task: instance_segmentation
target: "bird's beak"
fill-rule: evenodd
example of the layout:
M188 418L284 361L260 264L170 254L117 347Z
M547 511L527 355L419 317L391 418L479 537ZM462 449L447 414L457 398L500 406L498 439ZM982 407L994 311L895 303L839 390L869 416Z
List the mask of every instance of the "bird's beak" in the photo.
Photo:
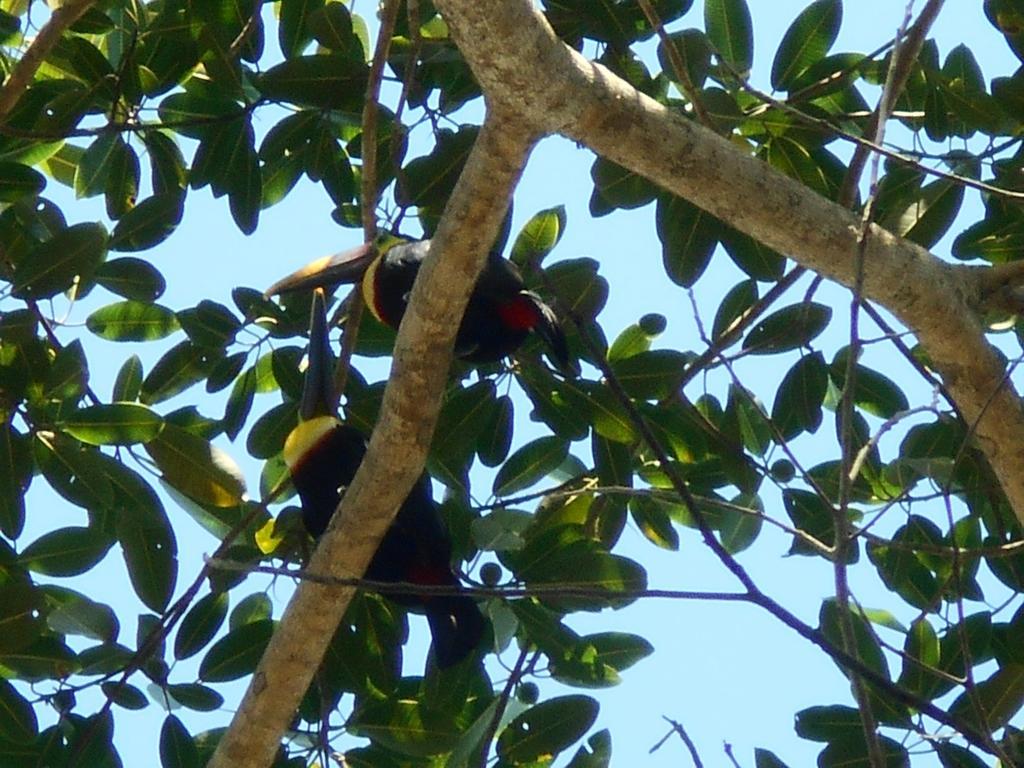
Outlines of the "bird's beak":
M341 283L357 283L377 255L377 250L374 242L367 242L355 248L330 256L323 257L314 261L276 282L266 290L265 296L269 297L290 291L319 287L332 287Z
M326 318L325 296L322 288L318 288L314 291L311 312L309 334L308 363L300 406L300 420L307 421L319 416L336 416L339 397L334 391L334 356L330 346L329 327Z

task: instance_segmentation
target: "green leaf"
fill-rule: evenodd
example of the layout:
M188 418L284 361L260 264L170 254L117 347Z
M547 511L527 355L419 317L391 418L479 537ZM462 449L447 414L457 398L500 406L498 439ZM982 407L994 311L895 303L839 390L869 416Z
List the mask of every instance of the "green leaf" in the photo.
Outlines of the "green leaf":
M587 388L585 393L586 403L591 411L592 422L594 430L601 436L613 441L623 443L634 443L638 437L637 429L630 417L608 386L595 385Z
M179 225L184 211L184 194L178 191L172 191L153 195L140 202L124 214L116 224L111 235L110 246L112 250L126 252L135 252L148 250L167 239Z
M537 212L522 228L513 246L510 257L513 262L522 267L530 265L539 266L543 260L556 246L564 233L566 226L566 213L564 204Z
M705 24L708 36L718 55L727 62L741 77L751 69L753 61L753 28L749 9L745 0L706 0L704 10Z
M189 611L182 621L174 640L174 657L179 660L188 658L196 654L209 643L220 628L227 614L229 600L227 592L214 592L200 599Z
M152 302L163 294L166 284L162 273L148 262L143 260L129 257L124 257L104 262L95 270L94 277L96 282L108 290L125 298L145 302ZM117 226L109 246L116 251Z
M559 437L550 436L537 439L521 447L512 454L498 472L493 483L493 493L497 496L508 496L530 487L554 470L562 463L568 454L569 443Z
M28 744L34 741L38 733L38 724L34 710L27 700L9 683L5 679L0 679L0 735L5 739L18 744Z
M889 419L909 408L908 399L898 385L886 376L857 363L854 375L854 403L868 413L883 419ZM843 349L830 366L830 376L840 390L845 388L848 349Z
M86 327L97 336L112 341L150 341L164 338L178 330L180 326L174 312L164 306L140 301L129 300L111 304L94 311L86 320Z
M720 511L718 527L720 539L726 550L733 554L737 554L750 546L754 542L762 527L763 519L760 515L734 508L727 508ZM763 504L758 496L751 494L742 494L731 501L734 506L752 510L759 513L763 513Z
M364 62L342 54L326 54L295 57L275 66L264 73L257 79L257 86L264 96L270 100L317 108L346 110L352 112L361 112L369 69Z
M125 402L119 403L94 405L77 410L57 424L60 428L83 442L94 445L129 445L147 442L157 436L163 427L163 418L143 404Z
M786 261L782 255L750 237L731 228L723 226L720 234L722 245L735 264L752 279L760 281L776 281L782 276Z
M244 625L268 619L272 617L273 607L271 600L265 593L258 592L247 596L231 611L229 622L229 629L233 630Z
M79 635L103 642L114 642L117 638L120 627L117 617L109 606L95 602L82 595L69 591L63 602L46 616L46 623L50 629L64 635Z
M279 453L283 448L285 440L298 423L298 405L293 402L285 402L271 408L258 419L250 428L246 443L247 450L252 457L260 459L268 459Z
M106 256L107 244L106 230L99 224L82 223L62 230L33 248L15 267L12 293L16 298L31 299L48 298L70 287L77 276L85 279L90 278Z
M633 520L643 536L656 546L672 551L678 551L680 542L678 533L675 529L671 518L663 505L653 498L646 496L637 496L630 499L628 507Z
M217 641L210 649L200 664L199 679L205 682L225 682L241 678L253 672L267 645L273 632L274 624L273 620L264 620L239 626Z
M744 339L742 347L744 351L756 354L775 354L805 346L824 331L832 315L832 308L814 301L789 306L779 310L764 318L752 328Z
M774 58L771 71L771 86L776 91L789 91L797 78L813 64L823 58L836 40L842 20L842 0L816 0L801 12L786 32Z
M46 179L42 174L26 165L10 162L0 162L0 202L15 202L25 197L38 195L46 186Z
M106 555L112 544L111 539L93 527L64 527L44 534L26 547L19 555L18 562L30 570L50 576L66 577L79 575L91 569Z
M162 725L159 741L159 754L162 768L202 768L199 753L190 735L185 727L175 715L168 715Z
M132 355L125 360L116 377L112 392L111 400L129 402L137 399L141 390L143 375L142 363L138 355Z
M219 507L234 506L241 501L245 492L244 478L236 463L224 452L207 441L172 424L166 424L160 435L145 445L147 451L163 474L163 479L176 489L199 502Z
M500 759L514 765L533 762L545 756L557 755L582 737L595 721L598 713L599 705L592 697L579 695L572 695L553 698L532 707L509 723L498 739L497 750Z
M657 233L662 244L662 256L666 272L672 281L684 287L691 287L704 272L719 241L722 229L720 221L682 198L662 195L658 200L656 216Z

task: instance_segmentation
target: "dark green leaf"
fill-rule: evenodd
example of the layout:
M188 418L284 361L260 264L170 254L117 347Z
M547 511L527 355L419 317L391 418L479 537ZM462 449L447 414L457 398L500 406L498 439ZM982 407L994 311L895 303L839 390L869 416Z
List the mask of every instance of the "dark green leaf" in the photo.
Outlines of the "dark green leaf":
M46 182L45 177L34 169L22 164L10 162L0 162L0 202L14 202L22 198L39 194L45 188Z
M779 387L772 409L772 420L784 438L790 439L804 431L815 432L820 425L822 417L822 407L828 384L828 370L821 353L817 352L801 358L787 373Z
M863 733L860 712L855 708L839 705L831 706L814 706L796 713L795 720L795 730L798 736L808 740L824 742L836 741Z
M717 219L682 198L662 196L658 199L656 218L657 231L662 244L663 262L668 276L677 284L686 287L692 286L705 270L719 241L722 225Z
M257 86L265 97L272 100L325 109L340 109L352 112L360 112L365 93L368 70L364 62L339 54L328 54L296 57L274 66L258 78Z
M169 601L175 588L177 573L177 546L173 530L161 505L150 503L136 504L119 514L116 521L116 531L133 588L143 603L155 611L162 611Z
M706 0L704 11L705 24L708 37L720 57L741 76L751 69L753 61L753 32L750 12L745 0Z
M786 32L774 58L771 71L771 85L774 90L783 91L790 90L799 75L825 56L837 37L842 19L842 0L816 0L801 12Z
M537 439L521 447L512 454L498 472L493 483L493 493L498 496L508 496L532 486L559 466L568 454L568 442L558 437L550 436Z
M767 316L754 326L744 339L742 349L757 354L773 354L798 348L807 345L823 331L831 318L832 310L829 306L814 302L807 302L786 307Z
M54 631L66 635L79 635L103 642L115 642L120 628L117 617L109 606L95 602L78 593L70 593L62 603L46 616L47 626Z
M101 684L101 690L106 697L115 704L129 710L136 711L146 708L149 702L145 694L134 686L128 683L117 683L109 681Z
M477 440L477 451L481 461L485 466L495 467L502 463L508 455L513 434L513 422L514 408L512 400L506 395L501 395L497 400Z
M208 594L194 605L184 617L176 635L174 645L174 657L179 660L188 658L196 654L210 642L221 626L227 614L229 600L226 592Z
M48 298L70 287L76 277L90 278L98 266L105 259L107 247L107 233L101 224L82 223L62 230L49 239L34 247L15 268L12 293L18 298Z
M161 729L159 744L160 759L162 768L201 768L201 763L198 751L188 731L177 717L173 715L168 715L165 720Z
M496 745L499 758L512 764L530 763L546 755L556 755L582 737L595 721L598 713L599 704L588 696L572 695L553 698L536 705L512 720L501 734Z
M216 360L215 353L193 344L188 340L173 347L158 360L144 380L140 396L141 401L148 404L155 404L168 399L184 391L205 377L212 361Z
M32 707L24 697L9 683L5 679L0 679L0 736L17 744L27 744L32 742L38 734L38 725L35 713Z
M200 664L199 679L205 682L224 682L241 678L253 672L268 643L273 632L274 623L271 619L245 624L231 631L212 646Z
M147 250L164 241L176 229L182 218L184 207L184 194L178 191L155 194L140 202L124 214L116 224L111 236L110 247L114 251L134 252ZM136 296L128 296L132 298L143 298Z
M646 400L661 400L675 394L679 388L688 359L684 354L673 350L656 350L639 353L625 359L612 363L612 367L621 386L631 398Z
M324 0L283 0L281 5L278 37L282 53L286 59L292 58L301 54L311 41L313 36L309 25L311 15L324 7ZM351 31L351 20L348 27Z
M94 276L96 282L111 291L125 298L145 302L152 302L162 295L166 286L164 278L160 271L146 261L130 257L124 257L105 262L96 269ZM110 245L112 249L117 250L116 242L118 229L123 223L123 219L115 228Z
M11 424L0 421L0 531L11 540L19 537L23 528L25 516L24 495L32 476L33 464L28 439L17 431Z
M173 684L167 686L167 692L172 698L183 706L195 711L210 712L220 709L224 703L223 696L210 687L197 683L189 684Z
M112 545L111 539L92 527L65 527L44 534L26 547L19 555L18 562L33 571L51 576L73 576L81 574L89 570L103 558Z

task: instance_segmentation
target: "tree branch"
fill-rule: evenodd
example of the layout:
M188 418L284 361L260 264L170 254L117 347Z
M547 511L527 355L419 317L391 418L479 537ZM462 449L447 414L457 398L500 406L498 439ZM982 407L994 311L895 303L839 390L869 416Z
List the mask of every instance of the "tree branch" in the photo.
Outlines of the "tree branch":
M533 136L519 120L499 117L490 112L440 222L429 256L420 271L397 338L391 378L386 389L380 417L365 458L308 567L315 573L342 577L363 574L399 506L422 471L429 448L451 362L454 337L472 287L499 230L512 193L533 143ZM353 595L353 588L308 582L299 585L251 681L244 698L209 765L213 768L252 768L271 764L283 734L321 661L325 649Z
M49 19L19 60L0 91L0 122L7 117L29 85L46 57L57 43L64 32L73 24L94 4L97 0L70 0L54 11Z
M437 5L492 106L499 103L545 132L556 132L584 144L605 157L677 194L750 236L828 278L851 288L855 284L860 221L857 216L735 147L728 140L674 113L563 44L529 0L509 0L495 5L468 0L437 0ZM1019 520L1024 521L1024 410L1012 384L1006 380L1003 358L989 342L974 310L980 303L984 269L948 264L873 224L868 230L864 254L866 269L863 297L889 308L920 339L969 425L976 425L975 434Z

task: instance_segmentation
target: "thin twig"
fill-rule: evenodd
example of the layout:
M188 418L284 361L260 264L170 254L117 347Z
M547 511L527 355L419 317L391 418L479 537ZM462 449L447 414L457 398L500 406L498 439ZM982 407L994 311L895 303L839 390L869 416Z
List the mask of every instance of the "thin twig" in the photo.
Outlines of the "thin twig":
M486 768L489 759L490 745L496 734L515 688L522 677L530 650L530 644L525 644L522 649L499 697L494 714L480 743L480 750L478 768ZM540 652L536 651L534 655L534 663Z
M663 715L662 718L671 726L670 730L659 742L652 746L648 753L652 754L658 750L673 734L677 734L686 746L690 754L694 764L695 768L704 768L703 764L695 745L687 733L682 724Z
M715 130L715 125L702 100L699 92L693 82L677 48L665 29L662 20L649 0L638 0L640 7L649 23L656 32L665 50L675 77L675 82L682 92L690 102L699 121L709 129Z
M360 201L364 240L371 243L377 235L377 222L376 213L378 198L377 139L380 90L384 66L386 62L401 2L397 0L389 0L384 8L369 74L362 118L361 152L362 156ZM351 294L339 358L334 371L334 390L339 398L344 394L352 358L358 338L365 306L362 290L354 290Z

